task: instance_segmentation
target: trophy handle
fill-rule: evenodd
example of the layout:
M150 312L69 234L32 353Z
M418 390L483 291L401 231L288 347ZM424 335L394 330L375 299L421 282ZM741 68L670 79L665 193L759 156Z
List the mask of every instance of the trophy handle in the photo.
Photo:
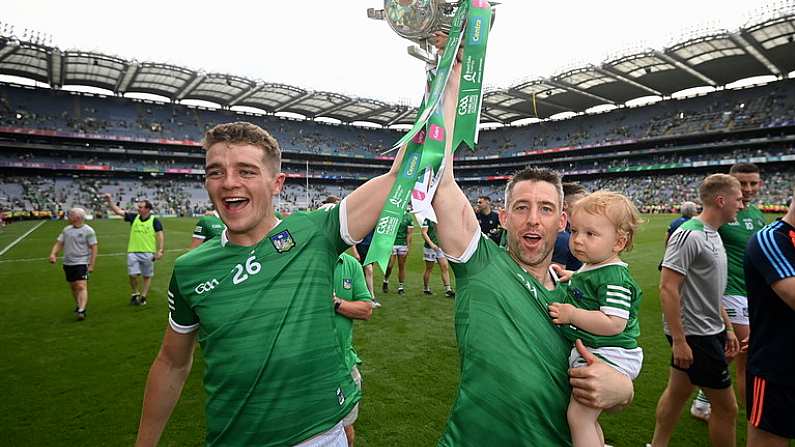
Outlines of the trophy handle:
M437 62L436 55L426 50L422 49L417 45L410 45L407 49L408 54L425 62L428 64L435 66Z

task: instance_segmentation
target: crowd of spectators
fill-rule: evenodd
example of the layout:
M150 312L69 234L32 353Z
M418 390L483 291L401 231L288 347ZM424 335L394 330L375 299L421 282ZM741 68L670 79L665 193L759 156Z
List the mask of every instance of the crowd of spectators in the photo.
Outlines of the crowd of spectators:
M209 110L176 104L167 104L113 97L102 97L43 89L20 88L0 83L0 126L32 128L87 134L108 134L125 137L200 141L204 131L219 123L240 120L251 121L269 130L287 151L374 157L388 149L402 136L398 131L387 129L373 129L286 119L263 115L241 114L226 110ZM639 140L723 131L789 126L795 125L795 80L788 79L766 85L736 90L722 90L691 98L663 101L640 107L623 107L604 113L583 115L563 120L545 121L517 127L509 127L481 131L478 149L472 155L512 155L518 152L551 148L602 145L630 140Z
M143 178L134 179L102 177L0 176L0 210L49 211L56 215L75 206L83 207L96 217L107 216L107 208L102 195L109 192L122 209L134 209L138 200L147 199L152 203L156 213L163 216L184 216L201 215L212 206L201 180L186 178L181 179ZM330 195L344 197L355 188L354 184L346 185L310 184L308 196L305 184L292 182L286 184L276 203L277 208L286 212L309 208L314 210Z

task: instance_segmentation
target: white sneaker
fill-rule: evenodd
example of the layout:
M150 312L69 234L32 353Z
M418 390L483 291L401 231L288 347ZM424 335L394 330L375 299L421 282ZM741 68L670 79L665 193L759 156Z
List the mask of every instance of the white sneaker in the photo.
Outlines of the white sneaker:
M371 302L371 307L374 308L380 308L382 305L378 300L374 299Z
M711 408L709 404L702 403L698 401L694 400L690 408L690 414L695 418L703 421L708 423L711 413Z

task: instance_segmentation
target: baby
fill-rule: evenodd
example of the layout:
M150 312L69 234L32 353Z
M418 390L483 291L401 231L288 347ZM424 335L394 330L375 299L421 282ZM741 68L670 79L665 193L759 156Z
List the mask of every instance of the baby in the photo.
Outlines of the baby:
M549 311L554 323L561 325L565 336L571 341L581 339L588 350L614 368L634 380L640 371L644 354L636 342L639 335L638 314L642 291L631 276L626 263L621 261L619 254L632 248L634 234L641 221L639 212L629 199L619 193L600 191L589 195L575 203L570 212L571 231L570 248L575 257L584 263L571 277L565 302L549 304ZM574 447L604 446L603 434L598 422L600 410L589 407L571 398L567 414ZM570 367L586 366L586 362L575 348L570 353Z

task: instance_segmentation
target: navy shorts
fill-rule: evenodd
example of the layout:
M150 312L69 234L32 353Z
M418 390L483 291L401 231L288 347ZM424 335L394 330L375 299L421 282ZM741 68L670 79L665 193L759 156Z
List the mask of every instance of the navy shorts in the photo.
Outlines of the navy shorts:
M772 383L765 379L748 373L746 377L746 388L747 416L748 423L759 429L784 438L795 439L795 391L795 387Z
M69 282L73 282L88 279L88 267L85 263L81 265L63 265L63 269L65 273L66 281Z
M359 259L360 264L364 265L365 260L369 251L370 246L369 244L367 245L356 245L356 249L360 256L360 261Z
M676 369L685 372L694 386L716 389L724 389L731 386L731 379L725 354L726 333L725 331L718 334L702 336L685 336L686 340L693 354L693 362L689 368L683 369L674 365L673 355L671 359L671 366ZM672 338L666 334L668 341L672 346Z

